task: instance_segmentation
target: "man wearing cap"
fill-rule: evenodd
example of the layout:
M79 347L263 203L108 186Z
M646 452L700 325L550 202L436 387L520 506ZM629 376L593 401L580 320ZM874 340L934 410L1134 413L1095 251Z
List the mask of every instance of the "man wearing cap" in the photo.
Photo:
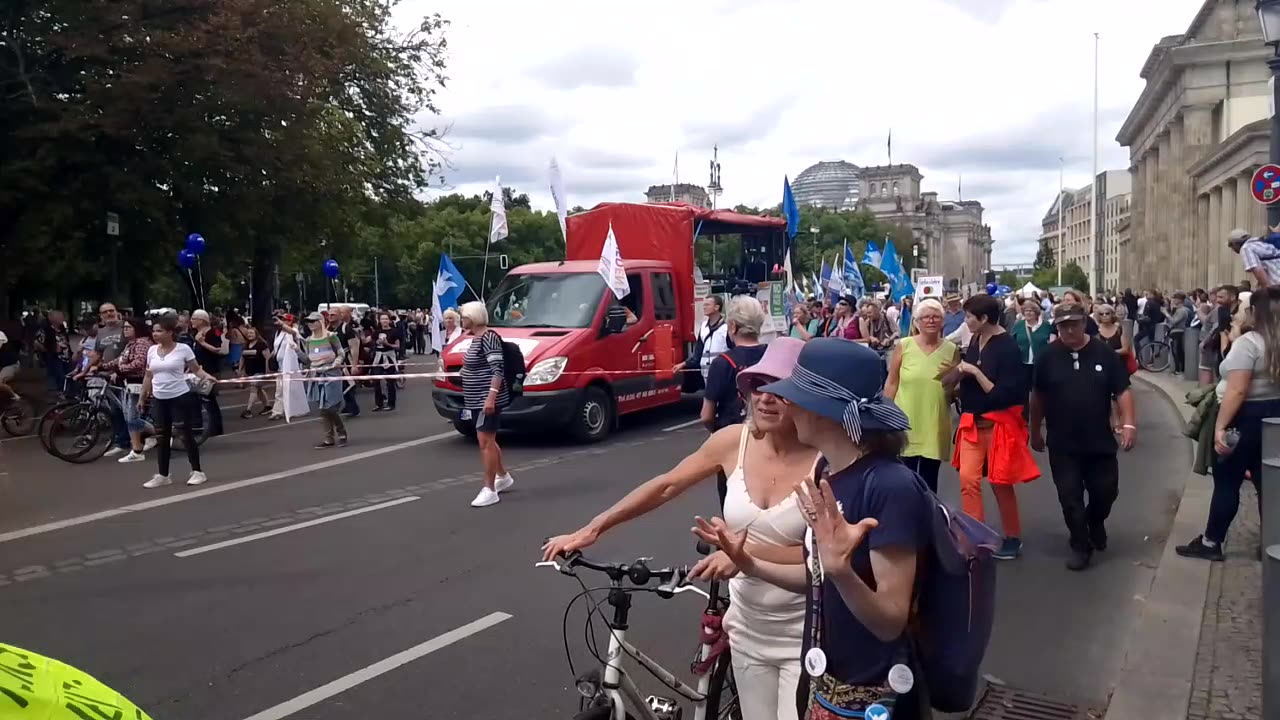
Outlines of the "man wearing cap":
M942 332L944 336L952 335L964 325L965 317L965 313L963 309L960 295L955 293L948 293L945 297L945 311Z
M1242 229L1235 229L1230 234L1227 242L1229 247L1241 257L1244 270L1256 278L1260 288L1280 285L1280 249L1263 239L1251 236Z
M1057 338L1036 360L1030 414L1030 442L1033 449L1042 451L1047 447L1041 426L1047 422L1049 462L1070 537L1071 554L1066 566L1077 572L1089 566L1093 552L1107 549L1105 522L1118 495L1118 448L1131 449L1136 435L1135 407L1129 388L1129 374L1117 354L1102 340L1085 333L1086 310L1080 303L1064 302L1054 309L1053 321ZM1122 420L1119 446L1110 423L1113 399L1119 404Z

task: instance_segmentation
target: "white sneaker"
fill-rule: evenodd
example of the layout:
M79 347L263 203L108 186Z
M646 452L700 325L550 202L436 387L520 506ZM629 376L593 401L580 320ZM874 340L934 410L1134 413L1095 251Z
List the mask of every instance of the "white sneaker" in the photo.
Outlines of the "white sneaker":
M154 437L149 437L144 440L143 452L149 451L155 448L158 443L158 439Z
M153 489L171 484L171 479L167 476L157 474L152 477L152 479L144 483L144 488Z
M503 492L511 488L515 482L509 472L495 479L495 490L499 493Z
M207 476L202 471L192 471L186 484L190 486L194 486L204 484L207 480Z
M116 461L119 463L130 463L145 461L145 456L143 453L131 450L128 454Z
M121 454L125 452L125 448L117 447L113 446L104 453L103 457L113 457Z
M498 493L494 490L486 487L481 489L479 493L471 503L471 507L485 507L497 504L500 500Z

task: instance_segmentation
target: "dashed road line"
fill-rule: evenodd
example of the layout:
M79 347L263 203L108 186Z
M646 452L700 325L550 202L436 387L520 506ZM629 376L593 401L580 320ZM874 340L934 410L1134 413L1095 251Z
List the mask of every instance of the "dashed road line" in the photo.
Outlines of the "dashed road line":
M409 496L403 498L375 505L370 505L349 511L311 520L250 535L232 540L228 540L175 553L176 557L185 558L288 533L314 526L358 515L396 506L421 499L417 496ZM241 530L247 530L254 527L262 527L262 525L251 525Z
M315 505L265 518L259 517L233 524L217 526L176 536L168 536L126 545L122 548L109 548L54 562L49 565L33 565L0 574L0 588L94 567L94 560L112 558L109 562L140 557L163 551L174 551L204 543L216 542L256 530L269 529L267 523L272 521L301 522L386 502L390 493L401 497L415 496L460 485L478 483L482 477L481 471L454 476L394 489L374 492L360 497L319 506ZM522 472L557 464L579 458L603 455L613 451L640 446L662 440L664 436L651 437L539 458L508 468L513 472Z

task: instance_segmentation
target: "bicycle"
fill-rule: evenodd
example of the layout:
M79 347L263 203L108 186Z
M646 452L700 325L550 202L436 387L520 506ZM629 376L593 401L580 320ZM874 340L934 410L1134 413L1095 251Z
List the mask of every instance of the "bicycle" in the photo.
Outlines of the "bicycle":
M1166 334L1161 340L1151 340L1142 346L1138 354L1138 362L1142 368L1152 372L1163 372L1171 367L1173 354L1173 340L1171 334Z
M564 558L564 563L553 561L535 563L535 567L551 567L576 579L584 590L573 597L566 608L562 625L566 655L571 673L575 672L568 646L567 621L574 602L596 591L608 590L608 597L589 608L587 616L588 649L601 665L575 676L575 687L581 696L575 720L683 720L683 707L674 699L642 694L622 663L623 655L629 656L667 687L693 705L693 720L742 720L739 700L731 668L728 639L721 625L729 601L720 595L720 583L712 580L708 592L688 583L688 567L650 569L643 558L631 563L596 563L575 551ZM696 688L689 686L626 640L633 592L651 592L666 600L685 592L693 592L706 598L698 650L690 671L698 677ZM606 621L610 637L607 653L601 657L590 622L604 603L613 608L613 617ZM588 588L575 571L579 567L606 574L610 582L608 587ZM648 586L653 582L660 582L657 588Z
M83 399L55 405L39 421L39 437L46 451L61 460L75 464L85 464L101 458L110 447L114 434L113 414L123 415L126 387L111 386L104 377L90 377L85 380L86 392ZM207 410L202 404L202 426L192 430L197 446L201 445L209 438ZM174 423L173 448L184 449L180 421ZM64 449L59 443L64 439L70 439L70 447Z

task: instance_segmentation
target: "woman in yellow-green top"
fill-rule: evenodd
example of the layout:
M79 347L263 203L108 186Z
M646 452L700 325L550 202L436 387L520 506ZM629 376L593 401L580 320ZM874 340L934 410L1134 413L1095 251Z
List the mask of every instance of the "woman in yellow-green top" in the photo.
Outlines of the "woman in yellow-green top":
M925 298L914 307L913 321L918 333L900 340L893 354L884 391L885 396L893 400L907 415L911 428L908 434L908 443L902 454L902 462L917 472L936 493L941 460L950 458L951 425L947 393L941 381L943 376L958 364L960 352L956 345L942 336L944 311L940 302L932 298Z

